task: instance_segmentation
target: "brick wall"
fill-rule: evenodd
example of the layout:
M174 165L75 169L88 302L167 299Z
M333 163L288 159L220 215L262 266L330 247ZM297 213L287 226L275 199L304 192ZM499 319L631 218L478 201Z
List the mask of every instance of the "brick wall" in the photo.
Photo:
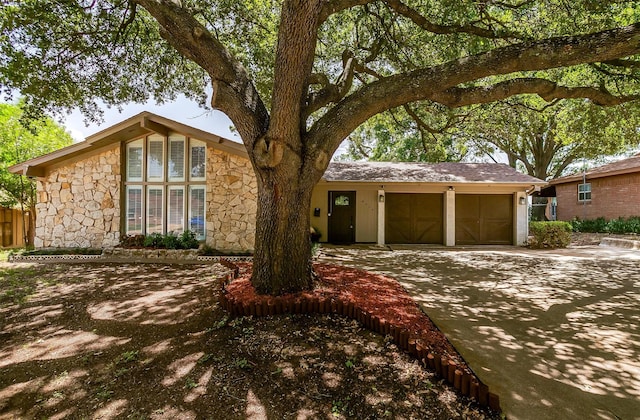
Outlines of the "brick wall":
M587 180L591 185L591 201L583 202L578 202L577 196L578 182L569 183L556 186L557 202L558 202L557 213L558 220L571 220L575 218L586 219L594 219L598 217L603 217L608 220L620 217L640 216L640 172L636 173L612 176Z

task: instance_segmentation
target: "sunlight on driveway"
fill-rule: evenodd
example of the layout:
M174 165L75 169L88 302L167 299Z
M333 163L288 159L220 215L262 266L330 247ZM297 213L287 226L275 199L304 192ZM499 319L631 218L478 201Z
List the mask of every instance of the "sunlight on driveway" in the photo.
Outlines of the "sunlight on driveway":
M473 369L501 398L502 405L508 417L515 419L543 418L548 419L581 418L627 419L638 418L640 405L640 253L597 248L538 251L512 247L443 249L415 246L394 246L393 250L370 247L337 248L328 246L323 251L322 261L339 263L389 275L399 280L449 338Z

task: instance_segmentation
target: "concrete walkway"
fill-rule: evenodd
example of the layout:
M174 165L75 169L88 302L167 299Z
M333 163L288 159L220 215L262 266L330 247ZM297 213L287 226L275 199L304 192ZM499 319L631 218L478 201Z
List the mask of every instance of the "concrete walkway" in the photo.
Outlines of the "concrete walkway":
M509 419L640 419L640 252L613 248L578 248L554 251L537 251L512 247L455 248L451 249L417 246L394 246L393 250L371 246L341 247L324 246L320 261L352 266L389 275L400 281L454 345L476 373L501 399L501 406Z

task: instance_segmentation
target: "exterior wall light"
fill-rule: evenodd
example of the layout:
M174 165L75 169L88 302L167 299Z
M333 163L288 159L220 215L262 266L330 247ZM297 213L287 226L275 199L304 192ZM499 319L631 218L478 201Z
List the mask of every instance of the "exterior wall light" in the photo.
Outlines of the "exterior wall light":
M519 197L519 205L525 205L526 203L526 198L524 196L520 196L522 197Z
M378 202L383 203L385 202L385 195L383 194L379 194L378 197Z

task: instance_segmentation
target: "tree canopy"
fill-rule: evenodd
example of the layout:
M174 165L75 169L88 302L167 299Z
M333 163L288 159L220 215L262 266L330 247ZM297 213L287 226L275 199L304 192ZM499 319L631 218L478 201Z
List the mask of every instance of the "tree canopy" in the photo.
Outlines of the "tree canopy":
M607 156L626 152L640 146L640 104L636 101L610 107L602 107L583 100L566 100L550 103L535 98L512 98L495 103L469 106L453 110L441 107L425 106L416 110L406 107L376 116L367 124L360 127L349 137L348 151L342 158L388 161L425 161L429 162L489 159L496 161L505 155L510 165L530 175L545 180L556 178L571 170L576 162L601 160Z
M639 98L640 6L637 1L553 0L40 0L18 1L6 0L0 14L0 82L7 93L18 91L24 96L32 112L78 106L91 116L97 115L96 97L111 105L154 98L160 101L171 100L180 92L205 102L205 85L214 86L210 105L228 114L247 149L258 179L258 204L253 282L260 292L277 293L311 287L312 280L308 234L311 191L324 172L333 153L351 132L377 114L406 105L437 104L453 108L496 101L517 95L535 94L548 101L563 98L586 98L600 105L615 105Z
M0 104L0 205L8 207L20 206L24 209L29 210L31 215L35 217L36 191L35 182L31 179L8 172L7 168L18 163L56 150L72 143L72 136L50 118L45 118L38 120L30 120L28 125L23 124L23 113L20 105ZM33 222L29 226L33 230ZM34 233L30 232L29 237Z

